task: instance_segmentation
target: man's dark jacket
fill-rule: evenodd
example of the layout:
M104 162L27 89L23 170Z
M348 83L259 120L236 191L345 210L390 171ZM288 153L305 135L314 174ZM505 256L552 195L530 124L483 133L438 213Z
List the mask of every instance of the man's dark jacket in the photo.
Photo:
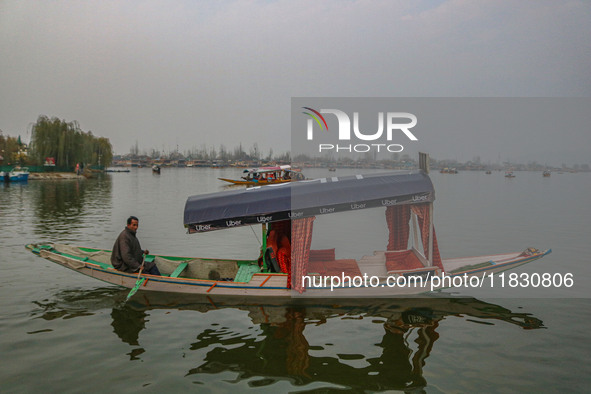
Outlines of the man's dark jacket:
M141 248L135 232L126 227L125 227L118 237L114 244L111 256L111 263L116 269L125 272L138 272L143 260L143 251ZM146 271L152 268L156 264L153 262L146 262L144 265L144 270Z

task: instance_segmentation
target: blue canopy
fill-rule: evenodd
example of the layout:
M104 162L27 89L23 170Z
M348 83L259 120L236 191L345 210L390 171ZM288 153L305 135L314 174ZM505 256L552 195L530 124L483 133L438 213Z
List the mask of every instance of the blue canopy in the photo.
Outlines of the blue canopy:
M427 174L421 170L414 170L351 176L327 178L300 181L192 196L187 199L184 212L184 224L190 233L210 231L225 228L313 216L339 212L387 206L432 202L435 198L433 185Z

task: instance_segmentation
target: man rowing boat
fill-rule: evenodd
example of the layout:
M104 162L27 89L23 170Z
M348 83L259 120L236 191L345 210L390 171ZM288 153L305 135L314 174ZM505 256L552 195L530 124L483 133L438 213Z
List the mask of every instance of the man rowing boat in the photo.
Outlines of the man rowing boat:
M127 220L127 225L120 234L115 242L111 256L111 263L117 270L131 273L138 272L143 264L143 272L153 275L161 275L156 265L153 261L144 261L144 255L150 254L148 250L142 250L139 241L136 236L137 231L139 224L139 219L134 216L130 216Z

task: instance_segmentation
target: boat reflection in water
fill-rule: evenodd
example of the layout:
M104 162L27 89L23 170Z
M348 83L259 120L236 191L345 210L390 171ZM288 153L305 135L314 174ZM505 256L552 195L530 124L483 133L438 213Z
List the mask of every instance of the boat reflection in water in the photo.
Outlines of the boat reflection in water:
M447 298L437 297L396 299L348 300L338 299L338 306L323 300L296 300L290 305L274 304L264 299L244 301L237 298L219 298L204 296L182 296L171 294L142 292L124 303L127 292L111 288L88 292L74 291L62 292L55 296L59 300L37 305L43 309L42 318L50 319L88 316L93 310L113 308L111 313L113 332L125 343L132 347L129 354L131 360L141 359L141 355L147 351L140 343L140 332L149 328L150 315L157 310L175 311L193 311L200 313L225 309L246 311L251 321L259 329L257 333L221 324L201 323L205 319L195 319L195 324L183 330L196 330L196 340L190 344L190 351L207 351L203 357L183 375L194 377L225 372L238 373L237 380L248 379L251 386L266 386L285 379L298 386L319 382L361 390L420 390L426 386L423 370L439 336L438 327L448 317L460 317L471 322L493 325L492 321L500 321L516 325L524 329L544 328L542 321L526 313L515 313L501 306L470 298ZM359 320L366 320L363 335L375 344L375 349L365 349L365 354L331 354L333 344L310 345L324 339L314 338L314 328L338 322L340 329L334 338L351 344L360 338L344 338L349 328L360 329Z

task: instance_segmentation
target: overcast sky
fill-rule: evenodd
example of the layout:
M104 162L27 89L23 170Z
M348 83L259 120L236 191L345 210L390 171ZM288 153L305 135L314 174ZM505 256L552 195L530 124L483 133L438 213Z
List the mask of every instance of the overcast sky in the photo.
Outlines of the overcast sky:
M32 1L0 1L0 128L4 134L28 138L27 131L40 114L78 122L83 130L110 138L116 153L127 153L137 140L140 150L157 149L171 150L223 144L230 149L241 142L247 149L256 141L264 154L272 147L275 153L290 150L290 97L314 96L355 97L591 97L591 2L584 0L538 0L342 1ZM514 147L513 159L546 161L551 154L555 163L591 163L591 125L585 130L562 130L556 135L525 135L506 141ZM436 157L468 160L475 156L496 160L500 152L488 152L475 133L462 145L448 145L431 153ZM529 138L547 142L527 144ZM550 147L559 142L559 151Z

